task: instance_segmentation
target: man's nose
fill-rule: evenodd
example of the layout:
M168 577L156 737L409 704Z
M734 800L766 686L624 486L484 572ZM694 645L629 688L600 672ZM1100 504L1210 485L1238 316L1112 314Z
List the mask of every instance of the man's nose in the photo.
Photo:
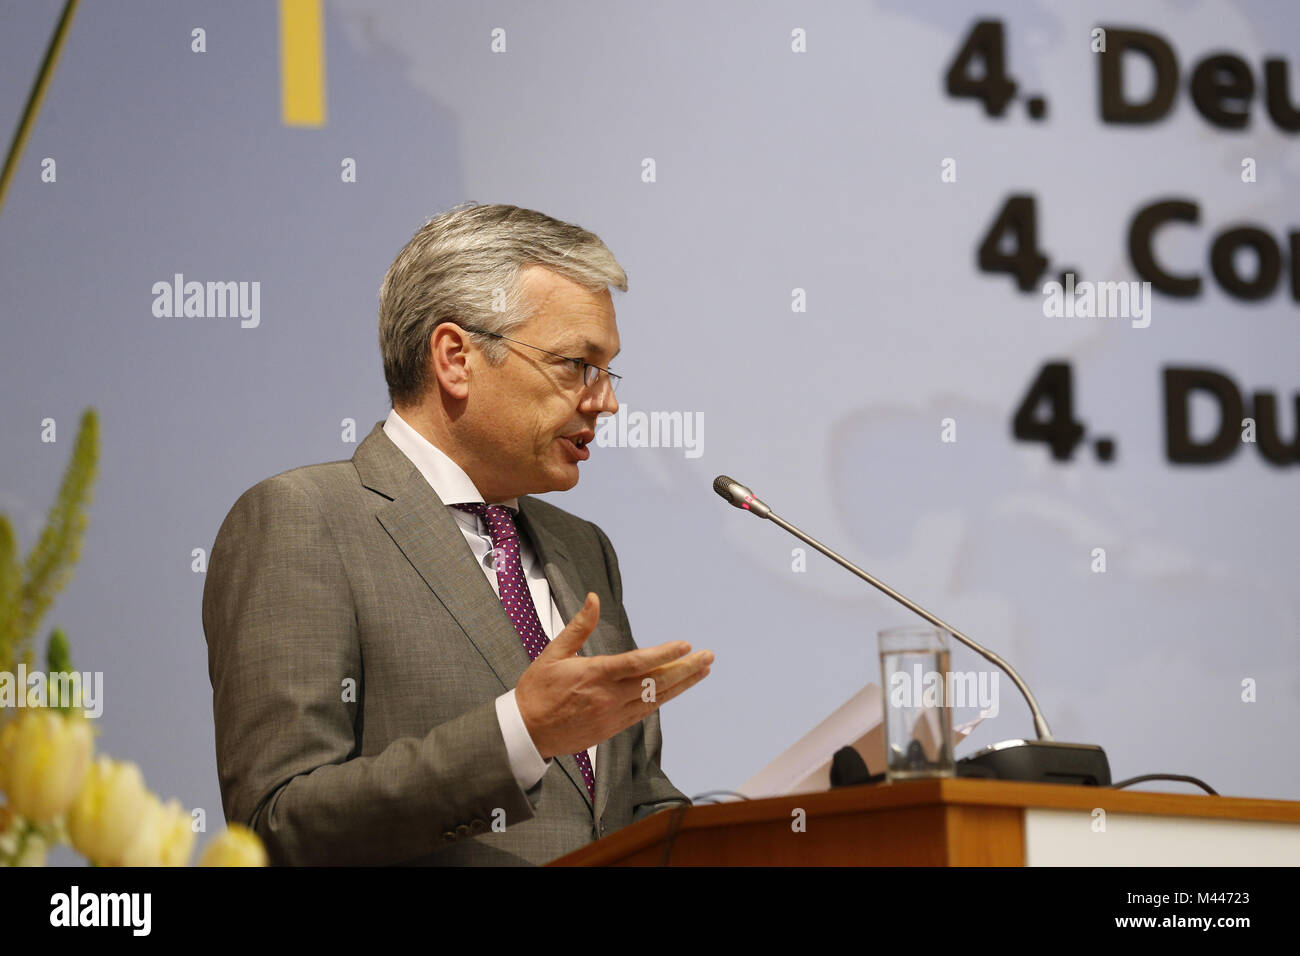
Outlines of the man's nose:
M593 410L597 413L617 414L620 407L615 395L611 380L603 372L596 385L588 388L581 406Z

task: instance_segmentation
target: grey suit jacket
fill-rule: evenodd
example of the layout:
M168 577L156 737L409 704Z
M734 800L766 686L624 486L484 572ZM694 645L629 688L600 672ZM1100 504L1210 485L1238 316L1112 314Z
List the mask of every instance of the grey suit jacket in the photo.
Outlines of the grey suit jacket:
M515 685L530 661L517 633L447 510L413 463L391 442L378 422L350 460L300 467L261 482L242 495L224 520L211 553L202 606L213 694L219 780L226 819L248 825L262 837L275 864L541 864L660 809L688 802L660 770L660 726L657 712L598 745L594 807L573 756L558 756L538 784L524 792L513 777L493 701ZM598 526L527 495L519 499L521 529L535 546L561 613L570 620L588 590L601 598L601 620L585 644L583 654L615 654L635 647L622 603L621 579L613 547Z

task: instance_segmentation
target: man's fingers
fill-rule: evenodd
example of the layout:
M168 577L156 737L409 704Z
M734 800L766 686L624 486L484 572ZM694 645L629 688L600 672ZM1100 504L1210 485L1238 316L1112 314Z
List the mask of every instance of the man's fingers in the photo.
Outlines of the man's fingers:
M706 666L681 680L665 690L659 689L651 701L640 697L626 705L621 713L625 728L648 716L664 704L683 693L708 676L710 668Z
M577 653L595 628L599 620L600 609L598 595L589 591L582 607L559 634L544 648L539 658L548 654L558 657L567 657Z
M657 695L657 699L654 703L656 707L661 706L697 684L709 675L711 668L705 667L680 681L663 693Z
M618 696L624 701L624 705L639 708L639 712L644 716L644 704L662 703L698 682L709 672L714 656L712 651L702 650L641 676L622 679L618 683Z
M646 679L654 682L649 686L657 693L661 693L690 677L700 670L709 668L715 658L711 650L701 650L668 664L657 667L642 676L640 683L644 688Z
M605 657L604 661L606 677L614 680L644 676L656 668L670 663L691 652L690 644L682 641L664 643L654 647L639 649Z
M701 650L668 664L656 668L646 673L618 679L612 682L611 692L621 706L642 701L651 702L674 686L702 669L707 669L713 661L713 651Z

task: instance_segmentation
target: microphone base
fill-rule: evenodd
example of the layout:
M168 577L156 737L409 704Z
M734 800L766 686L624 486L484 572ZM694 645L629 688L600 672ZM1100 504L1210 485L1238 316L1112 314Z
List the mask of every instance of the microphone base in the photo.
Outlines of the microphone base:
M1089 786L1108 787L1112 781L1107 757L1102 748L1097 745L1018 739L994 744L956 762L954 769L957 777L979 778Z

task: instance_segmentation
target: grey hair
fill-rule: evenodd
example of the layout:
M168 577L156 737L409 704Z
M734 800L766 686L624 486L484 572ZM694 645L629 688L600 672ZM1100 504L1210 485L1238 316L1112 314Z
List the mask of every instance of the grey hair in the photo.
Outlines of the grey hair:
M429 383L430 336L437 325L450 320L506 336L529 319L531 310L519 284L520 272L529 264L545 267L596 293L611 287L627 291L627 275L605 244L594 233L535 211L508 205L463 203L427 221L398 254L386 274L379 292L379 343L391 402L412 405L424 395ZM476 336L489 362L497 365L506 357L506 344L492 337Z

